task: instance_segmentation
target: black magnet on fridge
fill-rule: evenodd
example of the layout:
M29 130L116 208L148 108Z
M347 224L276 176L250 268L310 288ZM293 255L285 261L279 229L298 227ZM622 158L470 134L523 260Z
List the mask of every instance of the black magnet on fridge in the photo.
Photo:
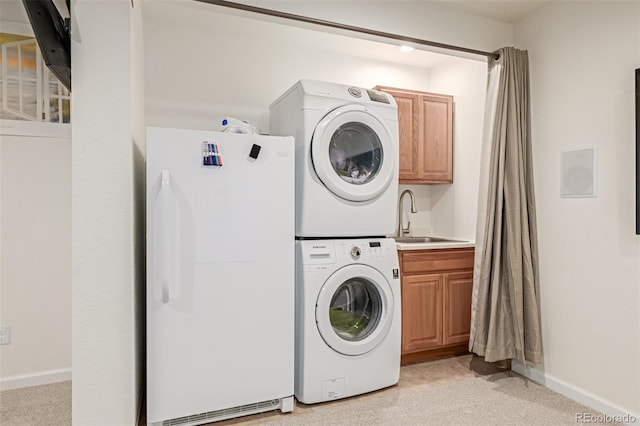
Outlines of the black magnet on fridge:
M257 159L261 149L261 146L258 145L254 143L248 156L254 159Z

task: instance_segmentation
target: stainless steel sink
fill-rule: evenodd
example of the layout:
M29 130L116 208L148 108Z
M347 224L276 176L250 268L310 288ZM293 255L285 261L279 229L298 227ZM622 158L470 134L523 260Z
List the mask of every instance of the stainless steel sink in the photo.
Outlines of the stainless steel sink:
M467 242L464 240L460 240L444 238L440 237L424 236L422 237L394 237L394 240L398 243L432 243L461 242Z

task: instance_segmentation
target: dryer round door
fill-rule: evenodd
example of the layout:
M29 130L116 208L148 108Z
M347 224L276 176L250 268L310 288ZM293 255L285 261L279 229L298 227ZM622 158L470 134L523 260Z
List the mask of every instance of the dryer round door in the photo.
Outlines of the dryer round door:
M386 338L393 320L394 295L389 284L382 274L375 269L369 266L359 264L345 266L332 274L323 285L318 296L316 307L316 319L318 331L327 345L341 354L353 356L365 354L375 348Z
M365 201L373 199L379 195L391 184L397 155L397 145L388 126L378 114L364 106L355 104L338 107L323 117L315 128L311 144L311 158L316 174L325 186L337 196L350 201Z

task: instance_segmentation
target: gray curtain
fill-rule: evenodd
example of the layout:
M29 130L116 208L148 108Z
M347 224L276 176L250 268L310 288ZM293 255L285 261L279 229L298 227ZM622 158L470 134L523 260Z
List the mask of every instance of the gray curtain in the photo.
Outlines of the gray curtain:
M542 346L540 328L540 309L537 237L531 145L528 60L528 52L509 47L498 50L499 60L490 59L485 116L474 272L471 333L469 347L470 351L482 356L489 362L511 359L542 363Z

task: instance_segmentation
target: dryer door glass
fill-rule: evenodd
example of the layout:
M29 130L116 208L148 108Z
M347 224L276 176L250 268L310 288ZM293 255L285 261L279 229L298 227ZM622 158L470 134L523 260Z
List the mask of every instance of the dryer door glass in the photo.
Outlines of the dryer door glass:
M359 341L369 336L378 325L382 308L382 301L379 292L371 282L361 277L357 277L348 280L339 286L333 295L329 309L329 318L334 331L342 338L349 341Z
M329 146L329 157L334 170L341 179L349 183L357 185L366 184L376 177L383 161L383 149L379 136L368 126L360 122L349 122L340 126L332 135Z
M397 158L399 154L398 147L397 130L392 130L383 118L374 111L360 105L346 105L334 109L322 118L316 126L311 140L311 160L315 173L326 188L337 196L346 200L357 202L371 200L383 194L389 185L397 183Z

